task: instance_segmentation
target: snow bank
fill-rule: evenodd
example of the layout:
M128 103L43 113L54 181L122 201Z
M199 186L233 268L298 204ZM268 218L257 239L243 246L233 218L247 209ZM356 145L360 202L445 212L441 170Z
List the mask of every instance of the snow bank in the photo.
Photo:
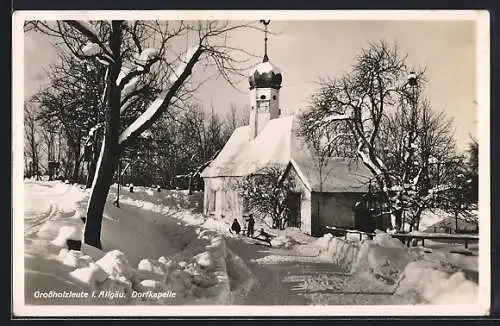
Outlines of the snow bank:
M106 253L103 251L99 249L92 246L85 244L87 243L82 242L81 251L84 254L89 256L94 260L92 261L96 261L102 258Z
M139 271L146 272L162 276L166 274L167 265L166 258L162 256L158 261L156 261L152 259L144 259L139 262L137 270Z
M332 234L331 233L327 233L313 243L313 245L317 246L320 250L324 251L328 250L331 240L334 238Z
M119 297L120 301L112 301L117 304L134 303L141 303L172 304L205 302L212 304L226 304L230 297L230 288L226 265L227 252L225 242L221 236L211 236L209 244L205 246L205 251L184 260L174 261L163 256L156 260L148 258L140 260L136 270L129 264L126 255L120 251L114 250L107 252L98 260L94 263L91 256L73 250L61 249L59 259L69 266L76 267L69 275L76 280L82 283L90 289L100 291L117 291L124 294L123 298ZM137 293L153 293L166 292L175 293L175 297L147 296L132 296L133 290Z
M65 265L67 266L79 268L88 267L93 261L92 257L85 255L80 251L73 250L69 250L65 248L63 248L59 253L58 257L61 262Z
M404 247L402 242L399 240L384 232L377 230L375 232L375 236L373 239L373 243L377 244L383 247L394 247L399 248Z
M397 243L389 240L387 234L384 234L378 239L376 238L380 235L376 235L373 241L368 240L363 242L360 247L357 259L353 266L356 273L358 274L362 274L366 277L380 281L386 284L392 285L396 283L402 272L406 266L411 260L411 257L406 249L401 242Z
M320 238L313 243L313 246L317 247L320 251L320 256L326 257L330 261L338 266L342 267L347 271L352 271L354 267L355 262L358 256L359 248L359 244L356 242L345 240L341 238L335 237L334 238L332 234L328 233L321 238Z
M320 256L325 257L333 263L343 268L349 273L355 273L369 279L381 281L386 284L391 285L395 283L407 264L412 260L410 256L401 242L382 232L378 232L373 240L365 240L359 241L359 234L357 240L348 240L328 234L317 240L312 244L320 249Z
M132 287L132 278L135 273L128 263L124 254L116 250L108 252L100 259L96 262L88 255L83 255L83 252L71 251L65 253L61 250L60 256L64 256L63 260L66 264L77 268L70 273L70 276L86 285L90 290L117 292L123 294L121 302L114 299L113 304L121 304L125 303L130 295Z
M92 289L96 289L99 282L104 282L108 278L108 274L98 265L94 263L90 263L89 266L78 268L70 273L71 276L83 283L87 285Z
M477 299L478 287L476 283L466 278L466 273L477 272L477 257L466 256L422 247L416 247L408 248L400 241L383 232L377 231L373 240L351 241L327 234L311 243L320 250L320 255L329 259L332 263L345 268L348 274L355 274L360 277L385 286L391 286L397 295L417 295L424 303L439 304L461 304L474 303Z
M108 252L100 259L95 263L98 265L113 279L123 279L130 280L134 274L134 270L130 265L124 253L118 250L113 250Z
M191 225L203 225L204 228L227 232L229 228L228 224L224 221L213 219L205 219L202 214L203 200L203 192L194 192L190 196L186 191L174 190L167 190L158 192L142 187L137 187L133 193L123 193L120 197L120 202L166 216L173 217ZM116 184L111 187L116 187Z
M78 228L77 226L64 226L60 227L57 237L53 240L52 239L51 243L59 247L66 247L67 243L67 240L71 240L80 241L82 240L82 236L83 224L82 227Z
M196 255L194 258L199 266L204 266L202 267L208 268L213 267L214 264L211 256L209 252L203 252L203 253Z
M478 297L478 288L477 284L466 279L464 274L460 272L449 274L444 271L431 268L419 262L411 262L406 267L399 283L399 287L396 291L397 294L405 294L414 291L426 302L432 304L470 304L477 303Z
M279 235L281 236L276 237L271 240L271 245L273 246L271 247L288 249L294 246L298 243L296 240L291 237L287 235Z
M176 303L189 302L212 304L224 304L228 302L230 293L229 280L227 273L226 262L227 254L225 242L222 237L214 235L212 236L205 232L203 236L210 237L210 243L204 247L206 250L191 257L184 260L166 262L164 266L168 266L169 271L166 275L163 287L165 290L175 292L178 297Z

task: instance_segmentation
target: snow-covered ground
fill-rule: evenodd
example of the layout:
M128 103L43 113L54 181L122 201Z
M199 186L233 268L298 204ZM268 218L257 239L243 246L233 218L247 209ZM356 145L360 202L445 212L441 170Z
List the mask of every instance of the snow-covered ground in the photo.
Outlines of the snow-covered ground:
M419 303L442 304L477 304L479 299L478 294L478 281L479 273L477 252L469 251L457 253L455 247L448 245L439 249L417 246L408 248L400 241L383 232L378 232L372 241L364 238L361 242L357 236L346 240L327 234L313 243L321 250L320 255L330 259L334 263L347 269L347 274L354 276L350 280L365 280L367 285L365 289L371 289L378 294L390 292L396 296L402 296L408 300L412 299ZM344 294L349 291L344 287ZM394 300L393 296L388 300Z
M119 208L113 206L111 195L105 210L102 231L103 252L85 245L80 251L66 250L66 239L80 240L83 228L82 217L89 193L77 187L59 182L26 182L25 190L25 304L149 304L153 303L170 304L227 304L231 302L231 291L241 290L234 287L230 290L227 270L230 263L233 278L244 277L243 284L248 277L245 264L236 263L231 252L226 250L225 240L215 233L198 228L188 227L174 219L130 205L123 205Z
M417 247L407 249L398 241L382 234L372 241L364 240L360 242L358 236L345 240L327 235L319 239L308 236L293 227L282 231L266 230L275 235L270 248L266 243L228 232L230 222L201 216L202 192L189 195L182 191L171 191L134 187L133 193L123 186L120 193L120 209L111 204L116 197L116 185L111 189L104 215L102 233L103 252L84 245L81 252L69 251L63 248L66 238L81 239L83 223L80 219L85 210L88 192L78 187L60 182L25 181L25 304L192 304L298 305L407 304L456 302L449 290L459 287L461 297L475 295L478 273L476 252L469 255L452 253L449 245L433 249ZM34 293L49 293L54 290L103 294L102 298L44 298ZM448 284L442 292L431 292L417 280L429 278L434 282ZM132 291L144 293L166 293L162 301L155 298L131 298ZM106 293L126 293L125 298L111 298ZM257 229L265 225L257 223Z
M281 231L268 229L265 223L256 222L256 229L262 227L275 236L272 242L272 248L266 248L264 243L256 242L264 247L259 251L249 249L245 242L255 244L255 241L242 236L237 240L227 232L231 221L204 218L200 213L202 194L187 195L183 192L166 192L162 195L157 194L151 189L140 188L134 191L134 196L125 192L122 201L144 208L172 215L187 223L201 226L222 233L231 238L228 245L243 258L261 282L252 293L261 293L257 295L250 295L242 301L248 304L263 302L292 304L297 302L319 304L412 304L426 300L412 291L395 293L397 277L403 275L406 266L412 261L428 264L439 270L445 270L450 273L460 271L477 283L478 275L477 244L469 244L469 250L463 250L463 243L447 243L425 240L426 248L416 248L406 249L397 239L390 239L390 243L398 245L395 250L384 248L388 245L382 241L383 249L371 246L360 254L345 248L336 248L337 260L332 261L333 252L325 249L325 238L316 239L303 233L298 228L288 228ZM440 215L436 211L423 215L422 226L432 225L447 217L446 213ZM345 257L353 254L351 266L345 265ZM349 240L353 242L359 241L359 235L353 235ZM386 276L395 276L388 284L383 281ZM373 267L386 269L377 274L373 272ZM354 271L358 269L356 273L345 274L346 271ZM366 266L371 266L372 270L368 272ZM387 269L384 264L388 264L392 267ZM290 288L289 282L295 284ZM378 236L375 241L381 241ZM284 302L283 297L289 298ZM344 293L339 297L340 292Z

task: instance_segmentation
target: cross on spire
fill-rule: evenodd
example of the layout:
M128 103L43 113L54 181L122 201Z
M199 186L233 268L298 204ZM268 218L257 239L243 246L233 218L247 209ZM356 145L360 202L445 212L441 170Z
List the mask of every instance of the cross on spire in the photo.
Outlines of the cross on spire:
M267 27L270 22L270 20L260 20L260 24L261 22L264 26L265 37L264 40L264 53L263 62L268 62L269 60L267 53L267 40L268 40L267 36L268 30L267 32Z

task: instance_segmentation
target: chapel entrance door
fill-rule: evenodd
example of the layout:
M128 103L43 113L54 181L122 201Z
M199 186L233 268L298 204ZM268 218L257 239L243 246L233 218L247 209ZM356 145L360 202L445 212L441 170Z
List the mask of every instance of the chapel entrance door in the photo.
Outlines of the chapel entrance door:
M288 217L288 221L287 226L292 227L300 227L300 220L301 222L300 216L301 194L298 192L293 192L288 195L287 199Z

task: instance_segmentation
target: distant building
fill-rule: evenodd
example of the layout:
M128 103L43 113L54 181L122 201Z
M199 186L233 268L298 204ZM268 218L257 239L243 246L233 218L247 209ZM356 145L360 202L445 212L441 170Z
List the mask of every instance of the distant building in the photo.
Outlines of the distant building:
M298 116L282 116L279 104L279 91L281 87L282 77L281 71L269 61L266 50L263 61L252 70L249 77L250 93L250 123L235 130L217 157L201 173L204 183L204 214L231 220L237 218L241 223L245 211L242 200L234 186L241 178L253 173L262 168L279 165L286 167L285 173L290 174L295 180L296 188L288 202L290 214L288 226L297 227L307 234L318 236L324 234L326 226L353 228L365 223L355 219L355 206L367 192L370 173L362 163L350 162L345 159L331 158L322 170L321 179L313 151L298 133Z

